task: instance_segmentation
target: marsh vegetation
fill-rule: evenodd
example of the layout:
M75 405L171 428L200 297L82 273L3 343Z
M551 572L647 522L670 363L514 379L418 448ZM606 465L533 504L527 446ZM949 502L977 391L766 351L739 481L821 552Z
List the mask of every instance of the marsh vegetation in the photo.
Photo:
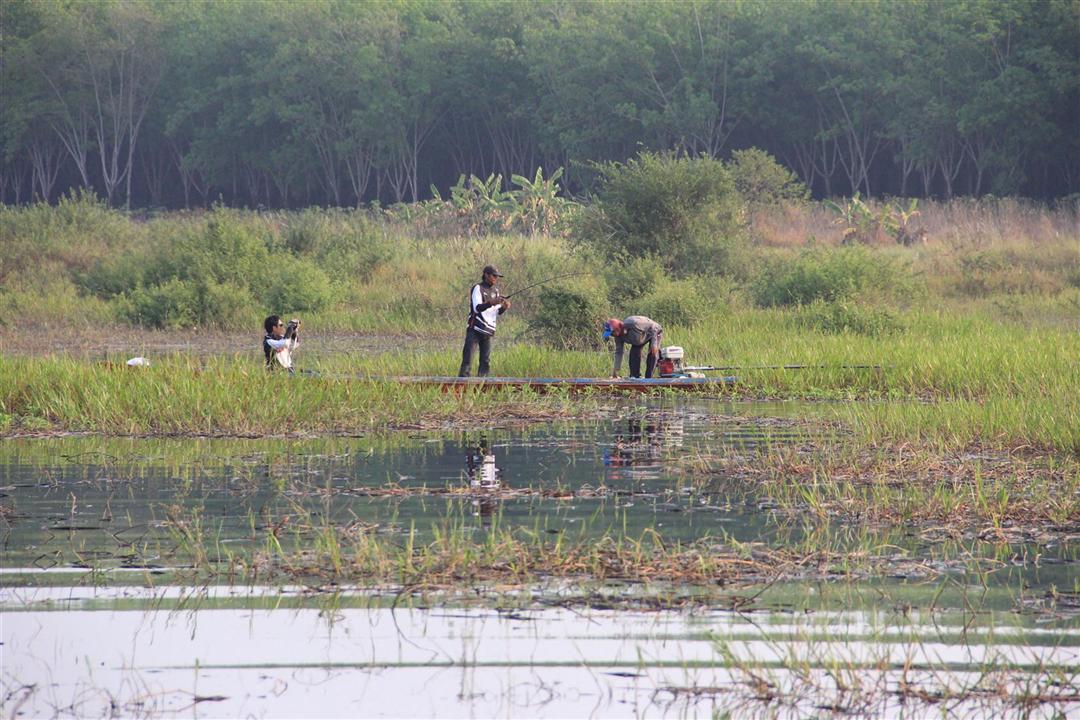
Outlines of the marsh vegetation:
M12 241L0 264L0 522L3 532L5 646L19 648L18 672L4 676L4 691L14 710L48 715L103 707L153 715L216 704L225 716L247 707L234 683L248 683L279 709L308 696L275 683L314 671L331 684L352 673L381 672L401 682L444 668L437 660L382 652L388 639L360 628L403 611L433 630L429 639L408 622L398 638L439 646L455 632L436 618L449 607L476 618L477 647L525 622L590 617L620 638L583 640L580 656L508 661L488 652L445 653L446 666L471 677L480 667L542 674L540 694L498 691L482 680L452 703L474 710L514 701L541 715L543 707L576 709L594 692L650 707L797 716L813 706L851 714L947 708L947 714L1067 715L1076 708L1080 448L1080 247L1075 207L994 200L919 205L857 201L870 215L781 196L757 205L741 194L735 164L648 154L632 164L605 168L613 181L591 206L559 204L560 222L543 231L504 234L492 220L515 207L462 211L477 195L389 209L256 213L227 209L134 218L86 197L0 211L0 228ZM600 319L644 311L665 325L665 342L685 346L691 362L731 367L739 382L698 397L514 391L449 393L396 382L394 376L447 374L457 365L467 287L487 261L504 267L508 291L568 272L572 279L522 295L499 329L494 368L504 376L606 376L611 359L597 338ZM210 691L146 678L177 672L130 659L103 684L79 666L54 670L35 641L104 609L117 614L118 637L130 634L128 610L182 613L226 636L285 606L298 636L319 623L370 635L375 650L361 661L251 660L255 641L236 639L236 653L175 657L178 667L201 667ZM258 348L266 308L305 319L298 376L266 374ZM656 211L635 220L637 183L619 184L623 175L648 174ZM586 693L559 669L585 665L605 677ZM688 653L673 665L655 648L673 638ZM699 172L705 194L688 203L682 180ZM899 215L919 223L918 243L900 231ZM73 637L62 641L75 657L97 656ZM700 634L681 625L698 615L710 619ZM672 623L672 634L653 638L650 622ZM147 356L150 366L126 367L131 355ZM770 633L796 615L810 620Z

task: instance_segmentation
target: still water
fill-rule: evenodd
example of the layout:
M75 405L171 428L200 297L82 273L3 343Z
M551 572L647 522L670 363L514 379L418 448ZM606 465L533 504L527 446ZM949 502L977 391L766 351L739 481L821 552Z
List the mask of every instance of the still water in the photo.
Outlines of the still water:
M1080 663L1080 614L1053 600L1077 583L1077 550L1066 546L932 546L902 527L880 531L877 544L935 558L947 571L935 577L879 577L856 582L794 582L732 591L745 602L689 601L681 609L647 610L649 596L694 598L689 588L616 584L592 587L554 581L527 588L478 588L456 593L416 593L388 587L186 586L178 579L193 550L172 532L168 519L198 520L205 550L254 553L269 529L281 527L282 543L304 544L306 535L289 532L298 519L422 542L448 523L480 539L494 528L528 527L555 537L638 537L653 529L668 541L713 538L785 547L814 530L772 512L769 502L739 488L738 477L702 487L696 459L711 454L754 456L771 448L816 441L810 425L792 420L790 406L690 400L637 403L613 408L611 420L551 424L527 429L398 434L367 438L304 440L169 440L78 438L0 441L2 712L7 717L87 716L282 717L628 717L983 716L1003 713L1055 718L1080 711L1075 669ZM964 569L965 557L1016 557L992 572Z

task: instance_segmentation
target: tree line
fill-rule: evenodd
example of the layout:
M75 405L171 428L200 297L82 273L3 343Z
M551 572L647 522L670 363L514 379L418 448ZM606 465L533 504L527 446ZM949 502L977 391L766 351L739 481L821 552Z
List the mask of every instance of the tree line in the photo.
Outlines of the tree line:
M596 3L571 1L433 0L155 3L149 0L5 0L3 8L0 201L50 200L81 187L116 205L189 207L220 203L257 207L337 206L414 201L455 184L461 175L489 178L565 168L564 187L574 193L589 189L597 162L622 161L645 149L722 158L739 148L761 147L794 170L816 195L951 197L992 193L1052 198L1080 192L1080 4L1074 0L864 0L758 0Z

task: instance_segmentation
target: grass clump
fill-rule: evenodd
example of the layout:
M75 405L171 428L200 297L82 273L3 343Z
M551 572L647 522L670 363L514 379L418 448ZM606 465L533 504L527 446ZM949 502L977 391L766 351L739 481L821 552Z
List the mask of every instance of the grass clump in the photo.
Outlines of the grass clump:
M830 302L816 300L800 310L799 323L805 327L827 333L852 333L871 336L882 336L898 331L903 325L896 314L885 309L865 305L861 305L845 300Z
M852 299L862 295L871 294L896 296L910 292L914 285L914 278L907 267L887 256L874 254L859 245L836 248L815 247L805 250L791 261L773 260L753 283L752 292L755 302L762 307L805 305L817 301L834 301Z

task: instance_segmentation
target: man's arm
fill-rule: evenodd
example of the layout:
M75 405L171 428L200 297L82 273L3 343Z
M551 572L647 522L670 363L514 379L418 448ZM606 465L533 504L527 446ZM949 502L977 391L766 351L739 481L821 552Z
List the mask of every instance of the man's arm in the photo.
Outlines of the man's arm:
M483 297L479 283L473 287L471 295L471 303L473 311L476 314L482 313L488 309L503 302L503 299L495 303L487 303L483 301ZM505 310L500 306L500 314Z
M287 338L276 339L272 338L266 338L265 341L275 352L280 352L291 347L292 340Z
M617 378L620 374L624 348L624 342L622 337L617 337L615 340L614 363L612 374L612 378Z
M649 354L656 357L659 353L662 335L662 327L657 323L654 320L648 331L649 347Z

